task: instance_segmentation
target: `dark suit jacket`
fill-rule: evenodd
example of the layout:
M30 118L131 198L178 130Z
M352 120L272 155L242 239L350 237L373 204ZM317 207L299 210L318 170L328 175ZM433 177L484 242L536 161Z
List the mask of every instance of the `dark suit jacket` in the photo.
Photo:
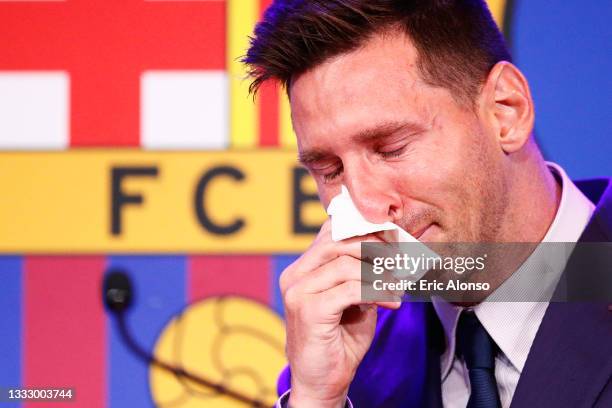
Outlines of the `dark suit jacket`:
M531 348L512 401L512 408L533 407L612 407L612 306L607 302L550 302ZM349 390L349 397L356 408L393 407L442 407L440 357L444 349L444 337L439 320L431 304L405 302L400 309L393 311L380 309L374 340L358 369ZM580 242L612 242L612 179L598 179L575 183L596 206L595 212L580 238ZM290 387L290 371L287 367L280 376L278 384L279 395ZM597 272L612 277L612 269L604 268Z

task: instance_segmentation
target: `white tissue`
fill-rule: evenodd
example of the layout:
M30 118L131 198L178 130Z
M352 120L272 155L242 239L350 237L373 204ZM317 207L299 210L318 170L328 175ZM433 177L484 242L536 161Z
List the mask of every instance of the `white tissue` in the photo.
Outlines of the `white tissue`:
M347 188L343 184L341 193L332 199L327 209L327 213L331 217L332 231L332 238L335 242L345 239L357 236L361 236L377 232L385 231L385 238L390 242L421 242L397 225L391 222L387 222L380 224L371 223L362 216L356 207L351 198Z
M433 251L399 226L391 222L387 222L380 224L372 223L366 220L357 209L351 198L347 188L343 185L340 194L332 199L327 209L327 213L331 218L332 240L336 242L345 239L357 236L361 236L377 232L383 232L383 239L388 242L414 243L419 245L410 245L407 250L403 248L402 253L410 251L409 255L416 257L420 256L435 257L439 256ZM412 277L418 279L427 271L421 270L412 275ZM399 270L393 273L397 277L406 277Z

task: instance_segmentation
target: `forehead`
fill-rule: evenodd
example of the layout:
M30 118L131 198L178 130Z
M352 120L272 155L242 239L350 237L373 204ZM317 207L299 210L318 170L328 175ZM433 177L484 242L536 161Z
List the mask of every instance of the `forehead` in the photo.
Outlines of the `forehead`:
M417 52L406 35L399 33L385 33L374 37L356 50L334 57L302 74L294 80L291 86L291 104L293 121L300 145L314 136L325 135L356 131L370 119L378 121L398 121L408 116L412 121L424 115L428 105L423 101L431 90L420 78L417 66Z

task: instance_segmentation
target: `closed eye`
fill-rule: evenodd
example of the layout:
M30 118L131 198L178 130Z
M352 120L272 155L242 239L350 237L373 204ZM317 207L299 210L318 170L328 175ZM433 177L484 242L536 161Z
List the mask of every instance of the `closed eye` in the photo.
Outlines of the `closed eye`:
M405 151L406 145L401 146L401 147L391 151L379 151L378 154L379 154L384 158L389 158L398 157Z
M325 182L327 182L331 181L337 177L342 173L344 167L340 166L333 171L329 173L323 175L323 178Z

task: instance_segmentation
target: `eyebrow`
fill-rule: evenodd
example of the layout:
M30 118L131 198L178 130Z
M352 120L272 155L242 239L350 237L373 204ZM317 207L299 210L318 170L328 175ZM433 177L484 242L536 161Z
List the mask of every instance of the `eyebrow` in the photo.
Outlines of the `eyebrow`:
M350 138L355 141L364 143L371 142L388 137L400 132L407 131L418 131L423 129L423 126L411 121L398 122L392 121L390 122L385 122L374 126L374 127L361 131Z
M361 131L350 137L351 140L358 143L371 143L376 141L393 135L400 132L407 131L415 132L423 129L423 126L411 121L397 122L391 121L389 122L384 122L367 129ZM306 166L313 163L320 161L329 157L331 154L325 150L315 149L310 149L299 153L298 160L301 164Z
M315 163L329 157L328 153L322 150L313 149L302 152L299 152L298 156L298 160L302 165L307 166L311 164Z

